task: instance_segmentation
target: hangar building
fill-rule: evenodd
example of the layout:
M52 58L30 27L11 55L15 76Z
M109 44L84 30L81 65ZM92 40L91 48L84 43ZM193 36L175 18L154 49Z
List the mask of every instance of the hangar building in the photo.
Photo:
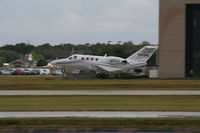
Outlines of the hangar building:
M159 39L160 48L159 49L159 57L158 61L159 69L159 78L173 78L196 77L200 77L200 0L160 0L160 12Z

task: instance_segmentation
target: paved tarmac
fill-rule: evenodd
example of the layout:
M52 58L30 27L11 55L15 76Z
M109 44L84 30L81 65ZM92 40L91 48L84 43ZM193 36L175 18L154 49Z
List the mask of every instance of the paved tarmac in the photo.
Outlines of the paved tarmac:
M50 117L90 117L109 118L175 118L200 117L200 112L163 112L155 111L157 112L152 111L142 112L136 111L138 112L133 111L125 112L127 111L120 112L122 111L57 111L53 112L49 111L40 112L36 111L37 112L0 112L0 118L25 118Z
M6 90L4 91L0 91L0 95L3 96L25 95L200 95L200 91L129 91L123 90L125 91L109 90L111 91L107 90L78 90L60 91L34 91L16 90Z

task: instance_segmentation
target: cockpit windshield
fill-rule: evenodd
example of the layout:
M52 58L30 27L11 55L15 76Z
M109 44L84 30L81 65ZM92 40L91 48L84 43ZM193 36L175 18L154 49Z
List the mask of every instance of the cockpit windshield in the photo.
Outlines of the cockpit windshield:
M78 56L77 55L73 55L67 58L69 60L74 60L78 59Z
M71 56L66 59L72 60L73 57Z

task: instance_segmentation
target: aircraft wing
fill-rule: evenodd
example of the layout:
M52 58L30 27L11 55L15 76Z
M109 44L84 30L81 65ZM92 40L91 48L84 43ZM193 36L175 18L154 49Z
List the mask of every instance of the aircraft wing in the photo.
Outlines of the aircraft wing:
M109 72L120 71L123 69L119 68L111 67L107 66L99 65L97 67L104 70L105 71Z

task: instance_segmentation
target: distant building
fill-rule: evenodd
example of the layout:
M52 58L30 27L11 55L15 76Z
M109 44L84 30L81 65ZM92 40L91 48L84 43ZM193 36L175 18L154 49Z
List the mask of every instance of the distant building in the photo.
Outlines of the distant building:
M200 77L200 0L160 0L160 18L159 45L160 43L159 52L159 78L173 78L196 77Z
M29 54L28 57L28 61L33 61L33 57L32 54Z
M24 58L24 60L31 61L33 61L33 56L30 52L30 54L26 54Z
M3 63L4 68L5 67L7 67L11 64L7 63Z
M26 67L26 62L25 62L21 60L17 60L10 62L10 63L9 67Z

